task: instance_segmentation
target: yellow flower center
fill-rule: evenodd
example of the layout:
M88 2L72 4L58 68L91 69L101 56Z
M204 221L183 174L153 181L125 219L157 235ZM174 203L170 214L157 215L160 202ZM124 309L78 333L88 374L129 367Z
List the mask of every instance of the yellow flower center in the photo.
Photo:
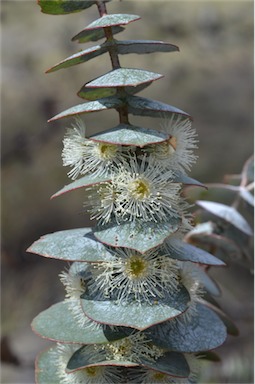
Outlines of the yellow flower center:
M146 198L149 197L150 193L150 188L149 183L145 180L140 178L133 181L128 184L128 189L132 197L137 200L141 200Z
M100 368L101 367L86 367L88 368L84 368L87 374L88 375L94 377L97 375Z
M145 260L141 257L137 255L134 255L130 257L126 263L126 270L129 275L133 278L139 278L146 275L147 269L147 265Z
M153 374L153 379L160 381L162 380L163 381L166 376L165 374L160 372L157 372Z
M99 143L98 146L98 150L101 158L108 160L114 158L118 149L118 146L116 145L109 144L103 143Z

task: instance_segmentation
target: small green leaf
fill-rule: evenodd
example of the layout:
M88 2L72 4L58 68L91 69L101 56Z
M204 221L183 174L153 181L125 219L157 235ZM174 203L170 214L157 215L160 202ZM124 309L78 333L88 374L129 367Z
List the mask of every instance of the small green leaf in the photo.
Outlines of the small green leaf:
M32 244L27 250L27 252L37 254L41 256L63 260L68 261L81 261L92 262L109 261L113 259L113 257L106 246L97 240L92 233L90 228L79 228L68 230L60 231L43 236Z
M77 95L82 98L89 100L96 100L100 98L116 95L118 91L118 88L116 87L107 88L103 87L93 88L86 88L86 84L78 91ZM128 86L123 88L123 89L127 94L132 95L140 92L149 86L153 82L146 82L148 83L143 83L139 85L132 87L134 86Z
M182 285L176 292L169 293L167 298L155 300L152 298L151 303L144 303L140 304L136 302L132 303L127 303L123 301L122 303L117 303L117 301L103 300L92 300L86 293L81 296L81 304L85 314L90 318L101 323L134 328L139 330L143 330L157 324L179 315L187 309L187 304L190 299L188 292Z
M115 88L85 88L85 84L78 92L77 95L82 98L87 100L91 100L91 101L100 99L101 98L105 98L107 97L116 95L117 91L117 89Z
M173 106L154 100L146 98L135 96L127 96L128 110L130 114L136 115L153 117L162 118L162 116L167 117L171 117L175 114L182 116L186 119L191 117L187 113Z
M140 19L140 16L136 15L128 14L112 14L108 15L104 15L104 16L99 18L88 25L85 29L86 30L90 30L100 28L110 27L118 25L125 25L129 24L129 23Z
M183 378L188 376L190 372L189 366L185 358L181 353L173 352L165 352L164 354L155 361L146 361L142 362L145 367L164 373L171 375L178 378L181 377Z
M91 329L91 325L85 326L80 325L77 320L69 309L70 305L67 300L53 305L35 317L31 325L34 332L42 337L54 341L66 343L91 344L108 342L108 340L105 336L103 329L98 327L98 328Z
M87 1L81 0L82 1L76 0L38 0L38 3L41 8L41 12L48 14L55 15L60 15L72 13L79 12L90 7L96 3L96 1L94 0L85 0Z
M60 113L52 118L47 121L49 122L54 121L59 119L75 115L83 114L84 113L88 113L106 110L120 107L123 103L119 98L115 97L106 97L108 98L103 98L96 101L92 101L87 103L80 104L70 108Z
M63 60L52 67L46 71L46 73L50 73L56 71L60 69L66 68L86 62L106 52L107 52L107 48L102 45L97 45L84 50L77 53Z
M163 243L168 236L178 230L181 221L177 219L171 219L171 221L158 223L152 222L125 222L119 225L117 224L112 224L108 226L95 228L94 233L96 238L106 244L115 247L124 247L134 249L142 253L143 253Z
M169 349L175 351L190 353L200 352L204 350L211 350L223 344L227 336L226 327L214 311L201 304L197 304L196 310L190 322L182 321L182 316L181 314L177 321L168 321L152 327L145 332L152 341L154 343L160 347Z
M61 384L61 379L58 374L58 370L56 368L56 356L55 354L57 350L56 346L49 348L45 351L42 352L37 356L35 364L35 373L36 383L39 384Z
M86 88L109 87L117 87L132 86L134 87L144 83L148 83L163 77L162 75L156 73L138 69L122 68L112 70L106 74L97 78L90 82L85 85Z
M205 201L201 200L196 202L198 203L197 204L206 210L234 226L249 236L252 236L253 234L252 228L250 226L243 216L234 208L223 204L209 201Z
M128 40L124 41L114 41L117 46L117 52L120 54L145 54L157 52L170 52L179 51L178 47L169 43L161 42L163 41L141 40Z
M79 43L85 43L91 41L97 41L100 39L105 38L105 33L103 28L90 29L86 29L86 28L72 38L71 40L73 41L77 41ZM125 30L125 28L118 26L113 26L111 29L112 34L114 35L119 33Z
M184 242L177 238L173 237L169 237L166 241L166 247L169 252L169 256L172 258L183 261L190 261L196 263L208 265L221 266L225 266L225 263L219 259L204 250Z
M71 183L65 186L59 191L54 194L51 198L54 198L59 196L67 192L69 192L77 189L94 185L99 184L103 182L110 181L109 176L93 176L93 174L89 174L91 175L86 175L79 179L78 179Z
M104 142L112 144L133 146L142 147L147 146L145 145L160 143L165 141L168 139L168 135L162 132L156 130L130 125L124 124L120 124L113 128L104 131L104 132L91 136L90 139L96 141L100 142Z

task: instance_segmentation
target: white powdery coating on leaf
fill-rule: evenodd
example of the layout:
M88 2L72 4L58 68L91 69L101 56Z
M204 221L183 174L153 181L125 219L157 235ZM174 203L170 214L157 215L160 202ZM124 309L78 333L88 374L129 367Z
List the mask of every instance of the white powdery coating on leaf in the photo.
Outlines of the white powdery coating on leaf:
M131 384L138 384L136 383L143 384L188 384L189 382L187 378L180 378L174 377L162 372L154 370L144 368L140 368L142 369L136 371L134 370L130 370L129 378L128 383Z
M90 288L93 292L99 290L104 293L104 297L112 297L121 302L130 299L135 299L138 303L145 302L151 303L153 298L162 298L171 291L174 292L178 289L179 280L178 282L179 272L177 262L165 256L159 255L155 250L149 251L143 254L131 249L120 248L114 250L115 260L111 261L94 264L94 269L92 270L93 278Z

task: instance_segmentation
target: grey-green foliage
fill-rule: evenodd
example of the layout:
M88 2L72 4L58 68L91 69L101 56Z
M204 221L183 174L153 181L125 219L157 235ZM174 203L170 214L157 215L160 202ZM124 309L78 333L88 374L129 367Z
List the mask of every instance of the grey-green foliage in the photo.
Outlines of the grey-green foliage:
M163 75L135 68L124 68L120 66L119 55L131 53L175 52L179 49L174 45L157 41L120 41L115 38L129 23L141 19L136 15L121 14L107 15L106 1L38 0L42 12L55 15L79 12L91 6L97 6L100 17L73 38L80 43L105 39L103 43L77 53L57 64L46 72L51 72L79 64L108 53L112 64L111 71L83 85L77 95L88 101L61 112L49 121L74 116L76 120L64 137L63 165L73 167L67 174L73 180L52 197L81 188L85 195L85 207L97 223L95 227L62 231L44 236L33 244L28 251L42 256L73 262L68 272L64 272L59 276L66 289L66 299L39 314L32 322L32 329L43 337L58 342L55 346L38 356L36 364L36 379L38 383L176 383L195 382L199 356L213 361L218 359L214 353L208 352L225 342L227 330L233 329L231 321L214 305L204 300L205 292L207 296L219 294L217 286L207 274L205 267L225 265L222 261L205 251L183 242L183 236L191 229L189 207L182 195L183 186L188 185L203 187L203 185L185 174L197 158L193 152L197 142L190 115L176 107L135 95ZM120 121L117 126L86 138L85 125L80 115L110 109L116 110ZM162 126L151 129L130 124L129 115L163 118Z

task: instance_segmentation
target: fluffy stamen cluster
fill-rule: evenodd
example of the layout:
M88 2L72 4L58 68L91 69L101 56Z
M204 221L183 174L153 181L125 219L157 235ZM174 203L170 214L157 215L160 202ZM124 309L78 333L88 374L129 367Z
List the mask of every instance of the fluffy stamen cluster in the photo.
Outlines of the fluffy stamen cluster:
M79 175L92 174L95 176L100 176L109 173L118 166L119 162L124 161L125 155L129 148L102 142L96 142L85 137L85 126L82 120L77 118L76 121L76 125L72 125L72 128L68 129L63 142L63 149L62 153L63 165L73 167L69 173L68 171L68 176L73 179L76 179Z
M105 224L114 216L117 222L125 220L134 221L138 219L146 222L150 221L159 222L168 220L172 218L180 217L180 212L183 201L180 197L181 183L173 183L173 173L170 171L165 172L160 165L150 162L149 156L143 156L141 161L132 156L129 161L124 164L120 165L119 169L112 176L112 181L108 183L104 183L88 188L87 191L88 205L92 207L89 209L92 218L99 220L101 224Z
M138 363L145 360L147 361L154 362L163 355L163 350L155 345L151 344L150 340L141 332L135 332L127 337L104 345L98 346L97 347L105 351L107 360L125 361L129 361L134 363Z
M102 327L101 324L95 322L88 318L84 313L81 307L80 298L81 294L85 293L87 289L88 283L88 273L89 265L84 262L82 263L77 262L73 263L68 272L64 271L59 275L61 281L65 288L66 292L66 302L68 302L68 308L73 315L77 322L79 326L87 328L96 329Z
M162 143L155 145L150 145L143 150L147 153L150 153L155 163L160 163L160 165L166 169L172 169L183 172L190 171L191 165L195 163L197 158L193 151L197 146L197 135L195 131L192 127L191 120L189 119L183 119L183 117L173 115L173 116L170 120L164 119L160 129L170 136L168 140Z
M105 366L92 366L84 368L68 373L66 371L66 367L69 361L72 356L80 347L80 345L71 344L58 344L57 350L53 352L53 358L56 362L57 374L62 384L79 384L83 383L90 384L110 384L119 383L121 379L121 375L117 367Z
M105 297L113 297L121 302L130 300L134 300L140 303L146 302L151 304L155 298L164 298L165 293L174 292L178 287L178 279L179 275L178 264L173 260L165 256L159 255L157 251L149 251L143 254L131 249L124 248L120 248L115 250L113 254L115 259L108 262L103 262L94 266L92 273L93 277L90 289L103 291Z

